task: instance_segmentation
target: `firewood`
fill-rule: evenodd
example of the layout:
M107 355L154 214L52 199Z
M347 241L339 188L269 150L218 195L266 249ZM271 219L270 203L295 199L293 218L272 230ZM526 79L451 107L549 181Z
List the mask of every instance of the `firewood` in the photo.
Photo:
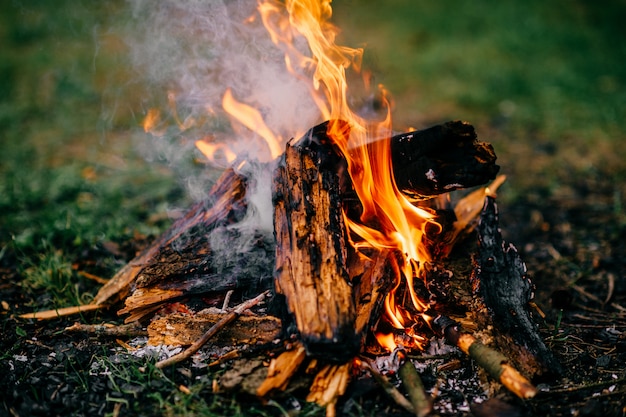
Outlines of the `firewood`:
M77 322L71 326L66 327L63 331L70 332L82 332L92 334L99 336L118 337L127 336L125 337L145 336L149 333L137 322L122 325L106 324L92 325Z
M225 316L227 312L220 313L206 312L202 311L196 314L171 314L153 319L148 326L147 333L149 337L148 344L155 345L162 344L166 345L187 346L200 339L205 332ZM226 328L216 336L214 344L220 346L256 343L268 343L280 336L281 327L280 320L273 316L262 315L264 316L243 316Z
M407 195L417 199L426 198L454 190L481 185L495 178L500 166L495 164L496 156L491 144L479 141L472 125L466 122L452 121L422 130L394 135L390 140L394 178L399 189Z
M368 371L388 396L399 406L411 414L415 414L416 411L413 405L395 386L389 379L379 372L375 365L370 362L367 358L361 358L361 366L364 370Z
M297 328L308 354L344 362L354 356L360 347L355 328L355 308L347 266L347 252L349 243L343 217L340 178L335 169L342 160L330 144L324 124L314 128L299 141L287 145L285 153L276 171L273 195L276 248L275 280L277 292L285 295L289 311L293 314Z
M267 290L254 298L246 301L239 305L232 311L227 314L208 330L188 348L184 351L167 359L160 361L154 365L158 368L164 368L175 364L187 359L197 352L206 342L224 327L233 321L247 310L262 302L268 294Z
M433 407L431 398L426 394L424 386L420 377L414 365L409 358L406 358L398 370L398 375L407 394L415 411L415 417L425 417L431 412Z
M206 244L194 245L201 242L183 242L181 250L176 251L173 245L186 236L196 237L190 230L195 227L203 229L202 236L220 224L231 222L245 211L245 178L231 169L224 172L210 191L207 199L196 204L181 218L174 222L170 228L153 244L119 271L109 282L100 289L93 302L94 304L105 305L114 303L127 297L131 291L131 286L144 287L157 280L162 280L167 271L174 271L178 275L184 275L189 269L184 264L191 264L197 267L203 265L203 262L175 262L172 256L165 256L176 252L188 257L205 259L207 249Z
M321 406L326 408L326 417L332 417L336 416L336 404L339 398L345 393L350 377L350 372L352 364L349 362L342 364L327 364L318 371L311 386L310 392L306 399L309 402L314 402Z
M356 283L348 261L352 251L348 244L347 233L343 216L345 211L350 217L359 215L360 207L346 169L347 163L327 134L330 125L334 124L333 130L349 137L350 127L343 121L328 121L313 128L298 141L289 143L276 171L273 194L276 247L276 287L278 292L284 294L297 327L309 355L318 355L344 362L359 351L360 343L356 342L367 323L384 283L376 283L383 275L368 275L365 282L370 288L361 293L354 293L350 285ZM390 141L394 169L399 188L412 198L426 198L454 189L492 179L498 169L491 146L478 143L472 126L462 122L451 122L437 127L381 140ZM379 263L377 272L381 273L385 263ZM451 159L446 159L446 151L450 151ZM372 304L362 302L368 298Z
M306 348L301 344L297 342L293 348L282 353L276 358L271 361L266 378L258 388L256 392L257 396L264 398L271 392L275 390L284 390L292 377L306 358Z
M484 302L489 314L477 315L478 319L483 319L481 326L485 328L492 324L497 331L497 342L499 347L506 350L507 356L513 358L522 371L528 375L537 376L559 376L564 370L544 343L538 332L536 324L531 317L529 304L533 297L534 286L527 274L527 269L513 244L505 244L500 233L497 206L494 198L487 196L477 229L479 242L476 263L472 276L474 290Z

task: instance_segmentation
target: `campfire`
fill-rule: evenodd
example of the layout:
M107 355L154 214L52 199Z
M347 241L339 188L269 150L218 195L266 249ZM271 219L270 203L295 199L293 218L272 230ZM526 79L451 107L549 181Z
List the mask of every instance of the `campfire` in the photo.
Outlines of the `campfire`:
M408 355L419 354L442 339L471 357L491 378L522 398L531 398L537 391L529 380L560 372L560 367L540 338L531 317L532 285L516 249L502 240L495 201L496 191L503 181L492 146L479 140L471 124L455 120L425 129L397 133L392 127L390 98L381 86L373 97L380 110L368 118L350 105L346 72L359 70L362 51L335 44L336 28L330 24L330 2L292 0L284 4L261 2L257 14L275 45L283 51L286 66L308 89L323 122L285 138L266 125L262 111L238 100L230 88L223 90L222 106L235 125L263 141L264 157L239 154L238 149L205 136L195 143L210 161L220 159L230 164L203 201L192 207L147 249L118 272L99 292L90 305L29 315L38 319L124 305L118 312L129 324L146 322L152 343L187 345L188 350L156 364L161 368L193 356L209 339L230 331L219 343L257 341L273 344L279 353L270 363L254 392L263 399L285 389L300 372L313 372L308 399L326 407L330 416L349 383L361 373L372 375L399 406L423 416L432 411L432 401L425 393ZM378 363L378 357L393 358L409 397L402 396ZM259 210L258 198L272 209L259 214L270 219L271 228L250 222L250 211ZM159 112L150 110L143 128L157 135ZM242 250L238 239L245 232L249 242ZM207 306L222 306L222 310L197 312ZM231 298L241 301L235 309L229 309ZM263 301L272 308L259 311Z

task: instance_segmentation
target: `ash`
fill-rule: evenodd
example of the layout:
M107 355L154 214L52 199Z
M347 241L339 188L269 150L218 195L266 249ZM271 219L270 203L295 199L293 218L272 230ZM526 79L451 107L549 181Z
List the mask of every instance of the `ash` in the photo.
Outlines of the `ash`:
M471 414L470 407L483 402L489 398L489 385L481 379L482 371L457 348L448 344L441 338L432 338L423 355L412 358L411 360L421 377L427 393L432 397L435 414L455 416Z

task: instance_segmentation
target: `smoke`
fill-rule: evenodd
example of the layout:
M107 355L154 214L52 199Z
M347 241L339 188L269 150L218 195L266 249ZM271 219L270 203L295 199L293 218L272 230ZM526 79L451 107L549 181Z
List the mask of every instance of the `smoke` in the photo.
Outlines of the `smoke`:
M169 94L169 110L175 109L177 123L185 125L185 131L192 141L210 135L212 141L226 144L241 158L268 161L268 147L256 133L235 123L233 129L221 107L222 97L227 89L231 89L235 99L259 110L267 126L284 141L303 133L319 119L319 112L309 93L308 86L287 71L283 52L271 40L256 9L257 3L253 0L190 0L186 1L164 0L156 2L148 0L131 0L134 38L130 43L134 65L139 75L149 82L153 91L161 91L164 97ZM169 159L176 159L171 155L165 155Z
M230 228L230 232L220 229L210 237L215 259L229 259L233 253L245 253L259 243L259 233L273 241L273 212L271 198L271 185L274 166L267 145L258 134L229 119L221 104L225 92L229 89L236 100L258 109L270 130L285 142L293 137L298 137L319 121L320 113L310 94L308 85L287 71L283 51L273 44L258 14L256 0L129 0L132 17L131 37L128 42L134 67L143 83L147 83L156 100L146 105L145 112L156 107L162 115L154 135L148 141L147 158L168 162L178 173L187 172L182 167L193 158L205 159L193 146L196 140L209 138L210 143L224 145L236 154L238 159L248 161L243 168L245 175L252 180L247 191L248 213L243 220ZM186 174L184 180L192 199L202 199L208 191L207 178ZM227 164L218 155L211 163L225 169ZM307 55L307 45L303 43L297 48Z

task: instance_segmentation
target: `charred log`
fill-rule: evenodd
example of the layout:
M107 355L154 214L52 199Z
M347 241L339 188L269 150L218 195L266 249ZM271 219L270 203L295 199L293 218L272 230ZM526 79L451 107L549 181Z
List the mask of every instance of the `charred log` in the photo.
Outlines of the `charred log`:
M494 199L487 196L477 229L479 241L476 263L473 276L474 286L489 312L484 318L497 329L499 347L507 356L517 359L517 364L521 371L534 377L556 376L562 374L563 370L560 364L544 343L538 332L536 323L532 320L529 303L533 297L533 285L527 274L526 267L513 244L504 244L499 228L497 207Z
M396 135L390 139L394 175L398 188L407 195L419 199L455 190L484 184L494 179L499 170L499 166L495 164L496 156L491 144L478 141L473 125L460 121L452 121L422 130Z

